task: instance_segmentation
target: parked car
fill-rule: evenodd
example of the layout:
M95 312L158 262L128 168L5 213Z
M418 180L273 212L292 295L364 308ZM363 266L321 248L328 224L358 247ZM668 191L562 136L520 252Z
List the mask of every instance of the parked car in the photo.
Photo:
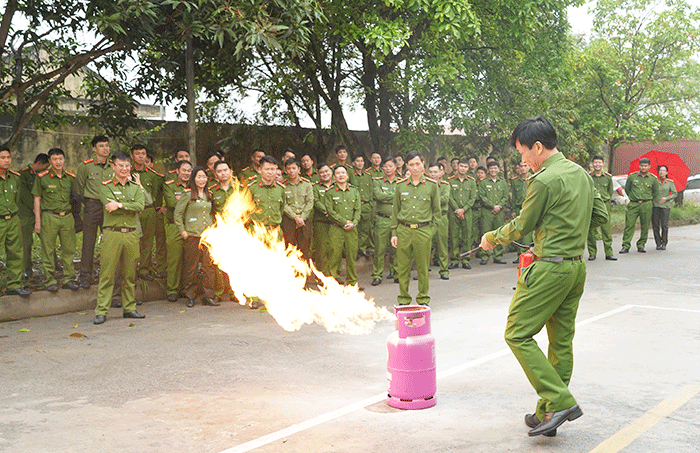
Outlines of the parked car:
M625 205L629 203L629 199L624 189L627 179L628 175L617 175L612 177L613 181L613 192L611 200L613 204L621 204Z
M684 191L683 198L683 203L691 202L700 205L700 174L697 174L688 178L686 187Z

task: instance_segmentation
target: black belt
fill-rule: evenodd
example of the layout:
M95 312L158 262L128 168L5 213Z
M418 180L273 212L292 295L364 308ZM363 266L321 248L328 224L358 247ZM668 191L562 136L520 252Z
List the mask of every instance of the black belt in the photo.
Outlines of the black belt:
M84 200L87 201L94 201L99 202L101 203L100 199L96 199L87 197L83 197Z
M425 222L413 224L410 224L402 221L398 221L398 223L404 226L408 227L412 229L415 229L423 227L430 225L430 222Z
M572 261L581 260L582 256L580 254L579 256L571 257L562 257L558 256L548 257L535 257L535 261L543 261L555 263L560 263L564 261Z
M377 213L376 212L377 216L389 219L391 219L391 216L390 215L386 215L381 213Z
M127 233L131 232L136 231L136 228L117 227L113 227L105 226L101 228L104 230L114 231L116 232Z
M0 219L7 220L11 219L13 217L17 214L17 212L6 215L0 215Z
M51 213L60 216L65 216L71 213L71 211L66 211L48 210L44 210L43 212Z

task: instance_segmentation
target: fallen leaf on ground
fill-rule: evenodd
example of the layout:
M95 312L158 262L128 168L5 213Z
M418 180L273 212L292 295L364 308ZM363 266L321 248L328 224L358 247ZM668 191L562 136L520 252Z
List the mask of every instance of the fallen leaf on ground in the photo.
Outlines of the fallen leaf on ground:
M87 315L87 313L85 312L79 312L76 314L81 315Z
M74 337L85 337L87 336L81 333L79 333L75 332L77 333L73 333L69 336Z
M183 310L179 311L179 313L185 313L186 311L187 310Z
M134 323L130 323L129 326L129 327L133 327L136 325Z
M20 329L16 332L30 332L30 329L24 328Z
M78 324L77 324L72 327L74 328L78 328Z

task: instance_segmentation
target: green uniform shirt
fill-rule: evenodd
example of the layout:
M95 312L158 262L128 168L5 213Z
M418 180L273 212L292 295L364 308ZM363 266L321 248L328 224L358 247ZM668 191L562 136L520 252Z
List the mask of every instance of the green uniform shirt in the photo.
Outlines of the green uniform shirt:
M317 170L313 169L311 174L305 174L302 169L301 177L302 177L310 181L312 184L317 183L320 181L319 176Z
M281 223L285 205L285 187L274 180L269 186L264 184L261 180L256 180L249 184L247 189L258 208L256 212L251 215L251 220L261 223L268 226L276 226Z
M146 193L151 197L151 203L147 202L147 206L153 204L154 201L162 198L161 194L164 181L164 175L158 173L154 170L144 167L144 170L132 170L132 174L139 174L141 184Z
M298 215L304 220L308 219L313 210L314 204L313 185L306 179L300 177L298 182L295 185L288 181L284 181L285 203L284 212L289 218L293 219Z
M0 178L0 216L5 216L18 213L20 206L20 174L11 170L7 170L5 178Z
M19 215L22 217L34 217L33 209L34 207L34 197L32 194L33 185L36 178L36 174L30 165L21 169L19 173L20 175L19 202Z
M361 200L359 191L354 187L348 184L344 191L336 185L329 187L324 194L324 204L327 214L334 224L342 227L349 221L356 225L359 223L361 216Z
M476 199L477 193L476 181L470 176L466 175L464 180L460 180L457 176L452 176L447 179L450 186L450 199L449 206L452 211L459 209L469 210L473 205Z
M642 176L639 172L633 172L629 176L625 185L625 190L631 202L648 201L657 199L659 190L659 182L656 176L649 172L647 172L646 176Z
M603 172L600 176L596 176L594 172L590 173L593 180L595 188L597 189L603 201L608 202L612 198L613 188L613 183L612 176L608 173Z
M677 192L674 181L670 179L664 179L663 181L659 180L659 184L658 197L653 200L653 206L662 208L666 209L670 209L673 201L677 197ZM664 198L665 196L666 200L664 203L659 203L660 198Z
M41 197L40 204L41 211L48 210L66 212L72 211L70 202L71 196L71 192L78 192L78 187L76 175L67 171L63 170L63 175L59 178L52 168L37 175L32 192L34 196Z
M211 187L210 189L212 193L213 205L213 210L215 214L223 212L225 206L228 199L234 191L234 185L237 182L231 177L228 190L224 190L219 183Z
M247 184L251 183L255 179L259 179L261 174L251 166L245 168L240 172L239 177L242 183Z
M109 203L109 199L122 203L122 207L110 213L105 208L104 215L103 227L140 229L138 214L144 209L145 201L144 190L138 185L127 180L123 186L117 179L104 181L101 185L101 192L100 200L104 206Z
M357 170L353 170L349 175L349 183L359 191L360 193L361 202L364 204L373 201L373 178L371 174L367 171L364 170L358 174Z
M580 166L566 159L562 153L558 152L545 161L540 171L529 179L526 198L518 217L494 231L485 233L486 239L493 244L508 244L512 241L518 240L534 229L534 254L540 257L573 257L582 255L586 242L589 228L594 228L608 221L607 207L594 189L592 178Z
M78 193L85 198L100 199L101 191L101 183L114 177L114 172L108 160L105 164L100 164L96 159L89 159L84 161L78 166L77 175Z
M446 181L442 180L437 184L439 185L440 203L441 211L444 212L449 211L449 205L451 198L451 185Z
M166 214L166 220L169 224L174 222L174 211L178 201L181 197L187 187L188 182L183 184L178 180L171 180L165 182L163 186L163 198L164 206L168 207Z
M329 221L327 213L324 202L325 194L328 188L332 187L332 183L327 186L319 182L318 184L313 184L314 202L314 222L321 221Z
M212 202L207 200L205 196L198 195L197 200L192 202L190 189L185 189L176 206L174 213L174 222L179 231L186 231L189 236L200 237L204 230L213 224Z
M396 190L394 196L392 220L391 231L392 229L392 236L396 236L396 230L399 223L412 225L413 224L429 223L433 229L437 228L437 223L441 215L440 206L440 199L438 185L435 181L426 177L422 177L417 185L413 183L410 177L405 179L397 181Z
M528 180L526 179L522 179L519 175L510 180L510 184L512 199L512 207L515 209L520 209L525 199Z
M491 210L497 205L503 207L505 206L508 201L509 192L507 183L502 179L498 178L495 182L487 177L478 186L478 196L482 207Z
M391 181L386 176L378 177L373 179L373 193L376 204L376 213L389 217L393 215L393 205L397 181L400 180L396 177Z

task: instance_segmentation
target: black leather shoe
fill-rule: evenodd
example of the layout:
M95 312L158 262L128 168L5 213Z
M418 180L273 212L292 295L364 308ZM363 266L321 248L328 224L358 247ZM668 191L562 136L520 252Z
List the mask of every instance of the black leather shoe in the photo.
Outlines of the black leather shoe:
M220 303L214 299L212 298L203 298L202 303L204 304L202 305L215 306L220 306Z
M462 268L465 269L471 269L471 265L468 263L462 263Z
M528 427L532 428L536 428L540 423L540 421L535 414L526 414L525 419L525 423ZM544 434L544 436L549 437L555 437L556 435L556 428L555 430Z
M392 279L396 276L391 272L387 275L387 279Z
M619 252L620 254L624 254L629 253L629 249L623 247Z
M178 295L174 293L173 294L169 294L167 297L167 300L170 302L176 302L178 299Z
M104 315L97 315L94 320L93 322L97 325L102 324L106 321L106 316Z
M72 281L69 281L62 285L62 288L67 289L69 289L73 291L77 291L80 287L76 282Z
M583 415L583 412L577 404L567 409L555 412L547 412L544 419L542 421L537 427L528 432L529 436L535 436L553 432L566 421L572 421Z
M377 286L381 284L382 280L378 278L374 278L371 284L373 286Z
M31 279L33 275L33 269L31 268L24 270L22 277L24 279Z
M154 281L154 277L149 274L143 272L138 274L138 277L143 280L148 281Z
M186 304L187 307L190 308L194 306L194 300L192 299L187 299Z
M588 260L590 261L594 261L596 259L596 255L589 255Z
M441 274L440 277L440 279L445 280L449 280L449 275L447 274Z
M519 264L519 257L515 259L512 262L512 264Z
M451 263L448 267L448 269L455 269L459 268L459 263Z
M399 283L399 279L398 278L395 278L394 277L393 282L397 284Z
M494 259L493 262L495 264L507 264L506 262L500 259Z
M646 250L643 248L638 248L637 251L639 253L646 253Z
M480 261L480 265L486 265L488 262L488 260L481 259L483 260Z
M114 308L121 308L122 306L122 304L120 300L116 298L114 298L111 303L111 307Z
M666 245L665 244L661 246L661 250L666 250Z
M611 261L616 261L617 259L617 258L611 255L612 256L606 256L606 258L604 259Z
M5 293L7 295L17 295L21 297L28 297L31 293L31 292L22 288L15 288L17 289L10 290Z
M138 313L135 309L134 311L123 313L123 318L140 319L146 318L145 317L145 315Z
M656 250L661 250L661 245L656 245Z
M91 283L90 282L86 280L81 280L79 286L80 284L80 288L84 289L88 289L91 287Z
M59 290L58 285L54 284L53 284L46 287L47 291L54 293L55 293Z

